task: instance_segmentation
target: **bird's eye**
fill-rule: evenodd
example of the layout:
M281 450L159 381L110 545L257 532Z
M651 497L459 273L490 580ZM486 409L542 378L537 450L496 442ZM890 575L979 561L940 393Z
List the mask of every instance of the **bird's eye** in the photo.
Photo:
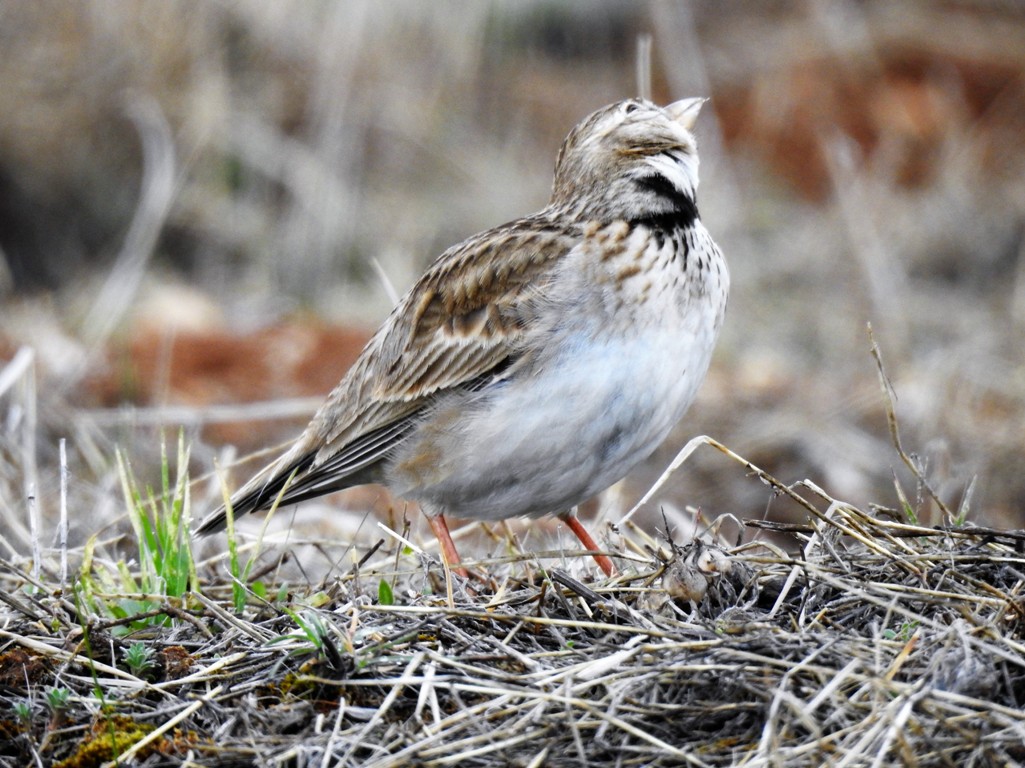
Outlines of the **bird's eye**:
M635 103L628 103L624 109L624 114L630 114L637 111L639 109L639 105Z

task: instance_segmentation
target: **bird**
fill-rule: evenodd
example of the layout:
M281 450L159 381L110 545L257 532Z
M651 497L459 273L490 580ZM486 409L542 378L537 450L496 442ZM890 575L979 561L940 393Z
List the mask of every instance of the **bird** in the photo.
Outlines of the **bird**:
M291 447L230 496L233 516L301 501L354 486L379 482L398 497L418 502L439 541L441 557L453 572L467 576L444 516L480 521L556 514L567 524L609 578L618 572L574 514L576 506L622 479L633 467L653 453L688 409L705 377L726 310L730 276L723 255L700 220L696 200L699 160L693 128L705 98L687 98L663 106L635 97L610 104L590 114L571 130L558 151L550 202L538 212L472 236L442 253L401 299ZM225 528L228 510L223 505L201 522L196 533L207 534Z

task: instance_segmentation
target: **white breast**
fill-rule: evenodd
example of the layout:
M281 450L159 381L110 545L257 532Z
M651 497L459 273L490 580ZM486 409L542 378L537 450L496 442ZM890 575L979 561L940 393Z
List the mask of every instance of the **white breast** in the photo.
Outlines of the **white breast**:
M569 257L535 338L544 348L531 355L534 364L501 384L471 395L461 394L439 404L437 421L446 425L444 434L427 428L401 447L395 467L403 457L430 449L438 458L431 476L396 482L398 492L458 517L490 519L564 511L621 479L634 465L651 454L685 413L705 376L724 313L729 283L724 261L700 223L688 234L686 265L670 237L663 237L661 249L652 233L638 230L620 239L615 251L601 259L583 249ZM646 257L638 262L632 255L647 246ZM601 275L589 270L599 264Z

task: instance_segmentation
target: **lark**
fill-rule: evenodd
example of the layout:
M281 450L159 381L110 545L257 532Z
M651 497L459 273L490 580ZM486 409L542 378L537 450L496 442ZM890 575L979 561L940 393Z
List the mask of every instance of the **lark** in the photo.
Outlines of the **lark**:
M270 507L279 495L286 505L362 484L381 483L399 497L419 502L439 540L442 557L456 572L466 575L444 517L485 520L560 515L609 577L616 569L576 518L573 508L619 480L655 450L684 415L704 379L725 315L730 278L723 256L699 218L696 201L699 159L692 130L704 100L691 98L660 107L646 100L630 99L597 110L572 129L558 153L551 201L539 212L478 234L446 250L408 291L290 449L230 497L235 516ZM226 526L226 510L221 506L197 530L206 534Z

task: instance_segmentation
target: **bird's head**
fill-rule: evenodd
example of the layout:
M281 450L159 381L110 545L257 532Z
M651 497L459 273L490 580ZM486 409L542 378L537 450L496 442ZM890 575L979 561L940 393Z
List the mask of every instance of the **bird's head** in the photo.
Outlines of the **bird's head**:
M698 179L698 159L696 141L691 131L705 98L689 98L661 107L646 100L630 99L604 107L584 119L569 133L560 150L556 164L552 204L568 210L576 217L603 220L625 219L629 221L670 216L684 208L693 211Z

